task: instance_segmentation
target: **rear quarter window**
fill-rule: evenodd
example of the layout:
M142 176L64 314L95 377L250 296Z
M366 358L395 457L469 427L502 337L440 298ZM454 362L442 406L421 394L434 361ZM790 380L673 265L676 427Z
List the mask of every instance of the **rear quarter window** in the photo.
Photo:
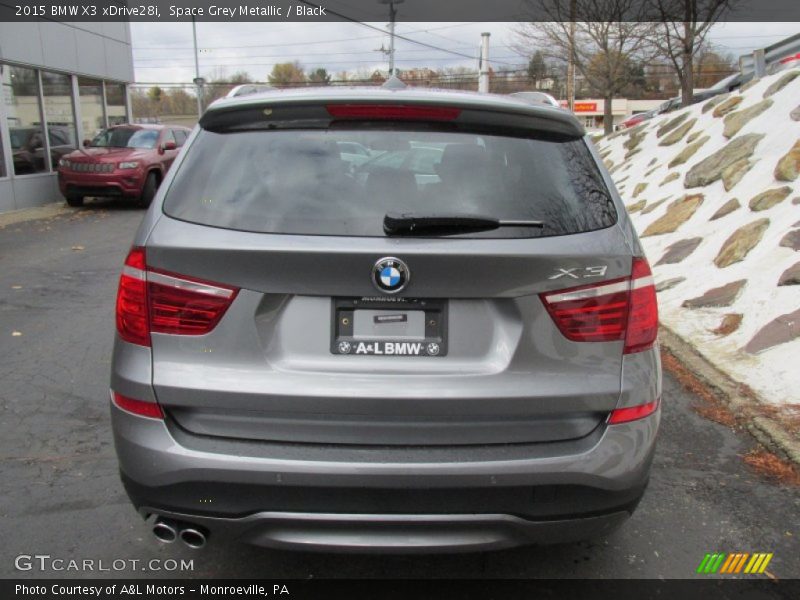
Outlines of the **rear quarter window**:
M506 228L457 236L482 238L541 237L579 233L613 226L617 216L611 196L583 138L563 141L473 133L429 130L413 131L369 128L361 129L246 131L223 133L199 131L165 196L164 212L171 217L205 225L252 232L317 235L383 236L383 218L387 212L430 214L473 214L509 219L545 221L545 228ZM363 147L369 155L362 160L353 160L352 148Z

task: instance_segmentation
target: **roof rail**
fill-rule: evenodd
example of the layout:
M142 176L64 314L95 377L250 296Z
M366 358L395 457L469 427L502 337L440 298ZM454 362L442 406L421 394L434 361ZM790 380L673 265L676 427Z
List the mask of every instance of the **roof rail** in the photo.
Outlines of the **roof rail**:
M515 92L508 95L532 104L543 104L556 107L560 107L558 101L551 95L543 92L535 91L524 91L520 92Z
M409 86L397 77L397 76L393 75L389 78L382 84L382 88L395 90L404 89Z
M238 97L262 92L271 91L275 89L273 86L266 84L241 84L230 90L226 96L228 98Z

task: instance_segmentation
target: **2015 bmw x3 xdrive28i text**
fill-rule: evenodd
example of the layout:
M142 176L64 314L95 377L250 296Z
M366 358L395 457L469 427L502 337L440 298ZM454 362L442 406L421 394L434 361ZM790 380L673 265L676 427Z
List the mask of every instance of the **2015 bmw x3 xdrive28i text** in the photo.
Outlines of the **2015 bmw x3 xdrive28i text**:
M424 552L499 548L528 543L561 542L609 533L632 513L646 486L660 418L661 370L656 342L657 310L651 270L614 186L575 118L561 109L491 95L405 90L328 88L270 92L219 101L207 110L160 189L135 238L119 283L111 389L113 427L123 482L133 503L160 539L202 546L209 536L229 536L248 543L283 548Z

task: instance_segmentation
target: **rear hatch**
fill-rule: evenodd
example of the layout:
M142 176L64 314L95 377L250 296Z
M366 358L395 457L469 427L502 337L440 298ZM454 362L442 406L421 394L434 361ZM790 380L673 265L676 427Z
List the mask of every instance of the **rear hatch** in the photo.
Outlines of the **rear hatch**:
M284 106L273 100L268 104L208 113L167 190L161 216L146 242L146 258L150 279L154 386L158 400L176 424L197 435L299 443L410 446L547 442L581 438L600 426L619 399L632 256L617 222L613 201L577 127L564 120L458 107L379 103ZM387 236L384 227L386 213L424 217L479 216L511 222L499 227L415 230ZM369 150L369 158L352 160L352 143Z

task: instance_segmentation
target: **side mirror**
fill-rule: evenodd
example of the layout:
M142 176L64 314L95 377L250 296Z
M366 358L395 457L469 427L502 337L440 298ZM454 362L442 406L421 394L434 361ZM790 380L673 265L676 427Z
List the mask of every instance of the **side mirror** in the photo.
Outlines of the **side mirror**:
M162 146L164 151L176 150L177 149L177 145L175 141L166 141Z

